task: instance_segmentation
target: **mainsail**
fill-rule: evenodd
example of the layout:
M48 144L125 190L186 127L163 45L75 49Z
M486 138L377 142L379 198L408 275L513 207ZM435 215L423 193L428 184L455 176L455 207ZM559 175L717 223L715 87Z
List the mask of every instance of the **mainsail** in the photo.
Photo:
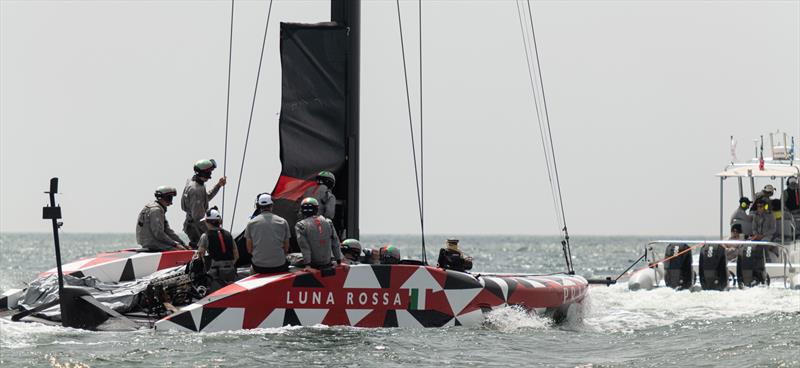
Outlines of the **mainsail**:
M292 230L297 220L299 204L305 191L314 186L316 174L324 169L336 174L337 184L333 190L338 202L335 224L340 233L345 227L345 207L347 203L348 176L347 171L347 118L346 103L348 48L348 28L337 23L302 24L292 23L281 23L282 105L279 124L280 138L280 157L282 165L281 175L273 190L274 212L288 221ZM296 239L292 236L292 248L296 250Z

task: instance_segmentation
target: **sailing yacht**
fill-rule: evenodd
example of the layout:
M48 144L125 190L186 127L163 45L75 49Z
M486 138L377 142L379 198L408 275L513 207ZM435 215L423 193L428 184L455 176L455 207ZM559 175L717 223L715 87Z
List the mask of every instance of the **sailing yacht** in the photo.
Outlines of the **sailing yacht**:
M588 294L588 280L571 272L536 275L458 272L429 265L424 260L395 264L339 265L323 271L295 269L281 273L248 275L208 295L200 291L183 269L192 256L192 251L172 251L157 253L124 250L82 259L43 273L25 290L12 290L0 297L0 306L14 320L32 320L90 329L104 329L109 316L156 329L200 332L288 326L336 325L360 327L438 327L482 324L485 313L497 308L514 306L559 320L565 319ZM359 91L360 1L332 0L331 5L331 22L315 24L281 23L280 34L283 87L280 121L280 153L282 171L273 191L274 211L293 225L297 221L298 203L318 172L326 170L334 173L339 180L334 190L337 200L335 224L349 238L359 238ZM53 278L63 274L69 285L56 296ZM88 286L88 280L105 288L100 292Z

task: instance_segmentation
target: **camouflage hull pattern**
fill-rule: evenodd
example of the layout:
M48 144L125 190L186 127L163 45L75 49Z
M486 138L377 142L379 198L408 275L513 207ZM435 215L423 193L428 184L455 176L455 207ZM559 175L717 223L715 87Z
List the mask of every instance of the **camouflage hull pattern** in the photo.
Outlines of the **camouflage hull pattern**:
M583 300L587 292L588 283L583 277L570 275L532 276L470 274L417 265L340 265L330 274L323 275L320 271L254 275L227 286L199 301L183 308L176 313L156 322L155 329L203 332L279 327L288 325L307 326L320 325L366 327L437 327L481 324L484 319L484 313L498 307L515 305L540 313L564 311L570 306Z

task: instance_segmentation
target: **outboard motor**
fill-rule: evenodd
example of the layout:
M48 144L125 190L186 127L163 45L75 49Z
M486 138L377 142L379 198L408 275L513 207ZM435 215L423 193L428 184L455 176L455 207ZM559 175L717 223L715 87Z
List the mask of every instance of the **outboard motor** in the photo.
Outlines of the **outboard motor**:
M665 282L667 286L676 289L689 289L694 283L694 278L691 265L692 259L692 253L687 244L683 243L671 243L666 248L665 257L669 258L679 253L684 252L678 256L665 262Z
M769 285L769 277L765 269L766 257L766 248L757 244L746 244L740 248L737 257L737 273L738 285L740 288L751 287L761 284Z
M728 278L727 261L725 249L721 244L707 244L702 247L699 257L699 273L700 283L703 290L725 290L727 286Z

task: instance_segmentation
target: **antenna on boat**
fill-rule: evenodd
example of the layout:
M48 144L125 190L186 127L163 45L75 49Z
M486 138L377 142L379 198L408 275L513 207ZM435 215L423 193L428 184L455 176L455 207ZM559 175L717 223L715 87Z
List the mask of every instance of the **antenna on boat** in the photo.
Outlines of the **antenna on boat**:
M64 223L58 220L62 218L60 206L57 206L55 200L55 194L57 194L59 178L55 177L50 179L50 186L49 191L44 193L49 194L50 205L43 208L43 219L50 219L52 223L55 251L59 292L60 297L63 293L64 288L60 246L58 230Z

